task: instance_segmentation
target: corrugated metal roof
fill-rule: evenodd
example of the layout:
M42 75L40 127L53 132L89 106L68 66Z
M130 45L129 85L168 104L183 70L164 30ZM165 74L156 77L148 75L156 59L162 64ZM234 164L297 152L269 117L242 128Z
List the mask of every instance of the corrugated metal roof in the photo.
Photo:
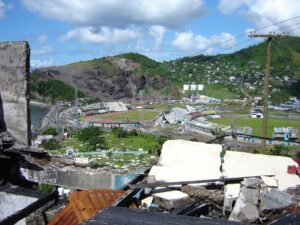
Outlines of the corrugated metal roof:
M54 219L50 221L48 225L74 225L79 224L85 222L96 215L99 211L109 206L126 192L122 190L99 189L101 190L88 190L77 192L73 192L69 193L68 200L69 198L69 203L58 213Z

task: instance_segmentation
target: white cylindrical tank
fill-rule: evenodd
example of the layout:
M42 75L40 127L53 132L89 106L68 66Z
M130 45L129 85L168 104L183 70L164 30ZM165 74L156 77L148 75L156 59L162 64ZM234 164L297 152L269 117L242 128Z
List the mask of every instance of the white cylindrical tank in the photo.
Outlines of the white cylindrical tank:
M183 89L184 91L188 91L190 89L190 85L185 84L184 86L183 84Z
M203 84L199 84L198 86L198 90L201 91L205 90L204 89L204 85Z
M192 92L193 91L197 90L197 85L192 84L191 87Z

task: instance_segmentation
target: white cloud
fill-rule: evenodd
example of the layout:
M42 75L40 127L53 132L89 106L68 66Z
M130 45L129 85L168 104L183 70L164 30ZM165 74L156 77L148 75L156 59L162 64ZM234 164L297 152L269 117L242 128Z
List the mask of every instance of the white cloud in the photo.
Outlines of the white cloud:
M32 50L31 53L33 55L46 55L54 52L54 49L48 46L44 46L44 47L40 49Z
M137 30L139 29L131 28L127 28L123 29L106 27L101 27L98 29L96 29L92 27L80 27L82 28L77 28L68 32L60 38L61 41L65 41L74 38L83 43L102 44L122 43L126 43L134 39L138 39L143 35Z
M218 7L221 12L225 14L237 14L243 16L255 25L256 28L264 27L273 24L295 17L299 16L300 8L300 0L234 0L236 1L228 0L220 0ZM300 29L298 29L300 21L300 17L296 19L292 20L270 27L266 29L262 29L258 32L266 33L267 32L282 32L291 31L290 34L300 34ZM295 25L297 22L298 26Z
M40 44L44 44L47 40L47 36L45 35L40 35L38 38L39 45Z
M57 20L70 22L84 26L122 26L130 24L136 25L141 24L148 24L153 25L158 24L166 26L179 26L184 24L193 19L202 15L204 8L204 0L121 0L90 0L86 1L78 0L22 0L23 3L28 10L35 12L45 17Z
M211 54L214 50L222 48L223 49L231 48L235 46L236 40L234 36L228 33L221 33L220 35L216 35L208 38L201 35L195 35L192 31L188 31L186 32L176 33L175 38L172 42L172 45L177 48L183 51L185 51L197 53L202 53Z
M52 66L55 64L53 59L44 60L32 59L31 62L31 68L40 68Z
M0 18L4 18L5 17L5 13L8 9L9 10L13 8L13 5L11 4L7 4L3 2L5 1L1 0L0 1Z
M167 29L163 26L158 25L154 25L149 28L149 33L154 37L155 41L155 43L154 50L157 51L159 50L162 43L162 42L164 35L167 31Z

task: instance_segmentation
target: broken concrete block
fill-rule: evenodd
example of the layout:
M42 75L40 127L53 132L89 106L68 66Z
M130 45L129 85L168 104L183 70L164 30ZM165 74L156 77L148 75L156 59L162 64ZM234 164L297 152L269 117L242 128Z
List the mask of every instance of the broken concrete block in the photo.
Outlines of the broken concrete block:
M257 206L259 197L259 189L250 189L243 187L240 192L239 196L231 213L229 219L229 221L243 222L248 223L252 223L256 221L259 217L259 214Z
M141 203L142 207L149 208L153 201L153 196L148 196L150 197L147 197L141 200Z
M153 202L158 205L159 205L164 208L170 210L174 208L180 207L187 204L192 202L193 200L186 194L180 191L174 190L176 191L171 191L159 193L152 194L153 198L154 196L154 200Z
M297 163L292 159L288 157L276 156L259 154L255 154L240 152L227 151L224 157L224 163L223 167L225 172L223 174L227 177L237 177L254 176L271 175L275 175L275 178L278 179L278 190L284 190L290 187L294 187L300 184L300 179L298 175L292 174L287 174L287 166L292 165L297 166Z
M272 188L267 194L263 194L261 197L260 208L261 212L268 210L273 210L282 209L290 206L294 204L296 204L296 202L295 198L291 195L285 192L280 191L276 189Z
M224 195L223 212L224 216L226 213L227 212L231 212L232 210L233 202L238 198L240 191L240 185L239 183L237 184L228 184L224 186Z
M204 187L199 186L187 185L181 187L181 191L187 194L191 197L200 199L212 201L219 204L223 204L224 197L224 193L223 190L209 190Z
M242 185L248 188L257 189L259 188L262 182L263 181L259 178L246 178L242 181Z
M222 175L220 168L220 154L222 149L222 145L212 144L208 144L196 142L187 141L183 140L169 140L164 143L161 153L159 161L158 166L152 167L149 174L155 178L155 181L169 182L184 181L188 181L212 179L219 179Z
M263 184L267 187L274 188L278 188L278 181L277 179L273 177L261 176L261 178L263 182Z

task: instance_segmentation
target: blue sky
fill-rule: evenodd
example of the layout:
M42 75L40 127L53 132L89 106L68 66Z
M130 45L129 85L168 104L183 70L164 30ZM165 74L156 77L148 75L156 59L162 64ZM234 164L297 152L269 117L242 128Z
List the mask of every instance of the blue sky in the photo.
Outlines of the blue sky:
M85 0L0 0L0 41L9 41L28 40L31 47L31 66L38 67L67 64L71 62L90 59L127 52L138 52L159 61L200 54L214 54L231 52L260 41L247 38L247 34L249 30L280 22L300 15L300 0ZM268 32L272 31L281 32L291 30L294 35L300 34L299 24L300 18L294 19L259 31Z

